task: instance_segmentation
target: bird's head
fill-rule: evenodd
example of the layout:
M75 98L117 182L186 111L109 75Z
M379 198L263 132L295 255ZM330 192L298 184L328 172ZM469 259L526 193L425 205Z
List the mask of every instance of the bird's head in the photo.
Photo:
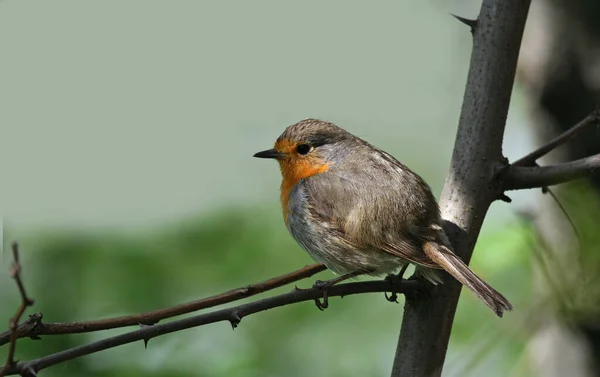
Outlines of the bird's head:
M284 182L288 181L288 185L295 185L299 180L328 171L332 166L341 161L348 154L348 150L343 143L354 138L351 134L329 122L313 119L306 119L288 127L275 142L274 148L256 153L253 157L276 159L279 163Z

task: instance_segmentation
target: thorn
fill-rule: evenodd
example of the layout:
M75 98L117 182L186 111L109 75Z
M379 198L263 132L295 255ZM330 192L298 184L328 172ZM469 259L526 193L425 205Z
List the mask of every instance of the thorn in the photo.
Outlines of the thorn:
M499 195L497 199L503 201L507 203L511 203L512 201L512 199L505 194L503 193Z
M477 19L468 19L451 13L450 15L452 16L460 22L470 27L471 34L472 32L473 34L477 25Z
M241 319L238 312L236 311L231 314L231 319L230 317L229 321L232 327L232 330L235 330L238 326L241 321Z
M143 339L144 343L144 348L147 349L147 344L148 346L149 340L152 338L145 338ZM148 325L141 323L140 324L140 329L153 326L154 325Z
M309 290L309 288L300 288L296 286L298 285L294 285L294 289L293 287L290 293L296 293L303 292Z

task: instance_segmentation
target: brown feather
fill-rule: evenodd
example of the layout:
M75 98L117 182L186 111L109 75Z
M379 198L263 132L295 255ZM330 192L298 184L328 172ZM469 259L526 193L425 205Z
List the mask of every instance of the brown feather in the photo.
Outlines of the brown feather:
M509 301L501 294L480 278L455 254L448 248L435 242L429 241L424 243L423 250L428 257L468 288L478 297L500 317L502 317L504 311L511 311L513 308Z

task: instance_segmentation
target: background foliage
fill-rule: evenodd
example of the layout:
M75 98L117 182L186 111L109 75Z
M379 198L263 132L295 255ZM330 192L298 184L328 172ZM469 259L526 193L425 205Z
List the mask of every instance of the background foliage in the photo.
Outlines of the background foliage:
M139 235L106 233L73 233L58 232L27 239L22 242L26 283L36 300L35 310L44 312L44 321L81 320L142 312L198 298L267 278L312 262L286 233L278 218L250 209L243 212L224 211L197 219L190 219ZM110 350L45 371L44 375L141 375L263 376L268 375L374 376L385 375L391 366L403 305L390 304L379 294L333 299L330 309L320 313L311 302L278 309L246 318L234 332L228 323L221 323L153 339L146 351L141 343ZM462 297L454 330L448 369L475 372L480 368L515 364L524 348L523 323L527 316L523 310L531 299L528 248L531 242L530 231L525 223L518 223L481 238L473 265L478 272L506 294L520 310L499 321L468 292ZM18 349L19 359L27 359L84 343L116 332L52 337L44 337L42 341L20 340ZM4 273L0 301L17 304L17 293ZM8 319L14 310L13 306L4 304L0 314ZM313 280L305 280L299 286L311 285Z

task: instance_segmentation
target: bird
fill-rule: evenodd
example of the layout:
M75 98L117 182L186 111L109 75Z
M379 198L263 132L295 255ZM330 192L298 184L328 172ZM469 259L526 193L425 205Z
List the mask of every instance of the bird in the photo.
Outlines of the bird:
M288 126L277 139L273 148L256 153L252 157L274 159L279 163L281 174L280 199L284 222L292 237L316 261L322 263L338 277L318 285L325 288L341 281L361 275L390 276L400 270L402 275L409 264L415 265L414 277L435 284L444 283L438 271L444 270L469 289L501 318L505 311L512 311L512 306L506 298L474 273L455 253L442 225L442 220L438 204L428 184L417 174L386 152L330 122L309 118Z

